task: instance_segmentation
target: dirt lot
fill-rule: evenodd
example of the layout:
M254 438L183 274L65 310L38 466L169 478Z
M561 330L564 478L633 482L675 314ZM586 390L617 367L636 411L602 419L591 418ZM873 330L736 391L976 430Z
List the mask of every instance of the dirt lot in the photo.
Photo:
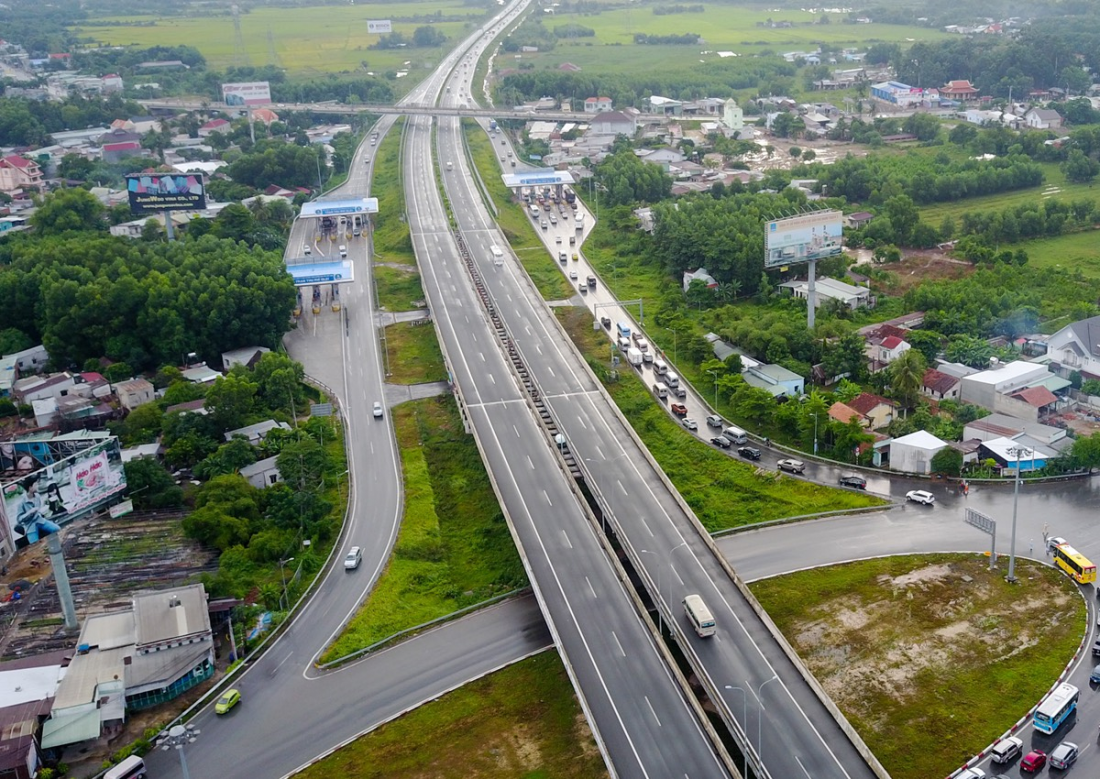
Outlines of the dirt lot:
M820 682L895 779L943 776L992 742L1042 697L1073 654L1085 627L1086 607L1074 584L1057 570L1024 560L1017 560L1017 585L1003 581L1007 560L990 573L986 556L937 555L888 558L805 572L755 584L753 590Z
M973 266L965 261L957 260L935 250L910 250L905 251L903 258L899 263L872 266L886 271L888 275L886 282L876 281L874 285L876 290L892 296L901 296L911 288L926 281L955 280L970 275L973 271Z

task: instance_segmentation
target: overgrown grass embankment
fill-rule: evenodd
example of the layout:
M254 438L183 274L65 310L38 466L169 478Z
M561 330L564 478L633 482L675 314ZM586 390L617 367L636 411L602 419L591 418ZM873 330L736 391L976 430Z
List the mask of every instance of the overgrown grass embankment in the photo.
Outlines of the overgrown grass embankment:
M401 146L401 134L405 121L402 117L393 126L375 152L371 192L379 201L379 211L374 220L373 235L373 272L379 305L382 309L393 312L413 310L421 306L425 297L407 222L404 218L405 204L400 156Z
M399 323L385 328L385 344L387 351L390 374L386 380L393 383L404 384L413 384L447 380L446 368L434 328L426 321L412 323Z
M514 200L510 190L504 185L496 156L503 147L499 146L494 147L492 141L473 120L463 120L463 127L472 159L498 212L497 222L505 237L542 296L549 300L567 299L577 291L561 271L557 262L549 253L524 210L524 205Z
M322 659L325 663L375 643L398 632L438 618L526 584L525 573L472 437L465 433L453 397L440 397L402 404L394 409L394 424L401 455L405 493L404 515L392 558L364 605ZM369 575L365 570L352 575ZM369 494L359 498L369 502Z
M555 652L547 651L466 685L371 732L301 772L300 779L325 779L336 776L352 779L414 779L429 776L439 779L549 779L602 779L608 775L560 659Z
M758 472L754 467L734 459L689 434L667 414L632 368L621 364L618 382L605 384L609 393L657 462L709 532L793 516L881 505L885 502L867 495L818 485L771 472ZM590 311L578 308L558 308L555 312L574 341L597 371L606 373L609 343L604 333L593 331Z
M1087 624L1087 608L1075 584L1055 569L1025 560L1017 560L1018 583L1006 583L1003 565L991 573L987 558L979 555L930 555L889 557L800 572L754 583L751 590L889 773L896 779L921 779L948 774L999 737L1043 697L1076 650Z

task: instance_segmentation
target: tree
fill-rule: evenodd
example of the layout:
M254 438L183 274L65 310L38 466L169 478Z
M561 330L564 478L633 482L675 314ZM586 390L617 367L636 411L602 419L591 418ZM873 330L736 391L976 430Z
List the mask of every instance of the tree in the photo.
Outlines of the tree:
M1067 157L1066 161L1062 163L1061 169L1067 179L1075 183L1088 183L1100 173L1100 163L1087 156L1079 149L1072 149Z
M246 207L238 203L231 203L220 211L214 220L214 234L221 238L237 241L249 241L255 229L255 219L251 211Z
M81 189L60 189L45 197L41 204L31 218L31 222L40 236L53 235L69 231L99 231L107 229L103 219L104 209L99 200L88 191Z
M940 131L940 124L938 120L930 114L917 112L908 117L903 124L902 127L905 132L915 135L918 140L925 142L935 139L938 135Z
M241 469L255 462L257 458L256 451L246 439L240 436L236 436L230 441L220 446L216 452L212 454L196 465L194 470L196 478L208 480L216 476L236 473Z
M12 327L0 330L0 355L10 355L30 348L35 345L32 340L23 331Z
M912 237L914 229L920 221L920 216L915 203L908 195L895 195L886 202L884 208L894 230L897 244L908 245Z
M902 403L904 408L909 409L914 407L920 395L923 384L923 379L927 366L923 355L919 350L910 349L904 352L889 365L888 369L889 381L894 397Z
M974 368L983 369L988 367L994 352L993 348L983 339L965 334L958 334L950 336L945 352L946 359L952 362L959 362Z
M231 372L229 375L217 378L207 390L205 407L217 429L222 432L242 427L252 410L258 387L247 375L241 375Z
M140 457L123 464L129 492L134 501L135 508L142 510L175 507L183 504L183 490L176 484L171 475L159 462L152 458Z
M439 46L446 42L447 38L445 34L433 27L429 26L423 26L415 29L412 36L413 45L417 47L434 47Z
M923 356L927 365L933 365L941 349L942 341L941 337L937 333L927 330L911 330L906 334L905 339L914 349L920 352Z
M163 423L163 412L156 402L142 404L134 409L115 427L125 446L131 446L154 442L161 431Z
M835 341L826 345L822 357L823 368L827 382L837 377L849 377L855 381L859 381L865 373L867 360L864 348L864 340L856 333L848 333Z
M1094 469L1100 466L1100 433L1093 433L1092 435L1080 437L1074 441L1071 458L1076 467L1087 469L1090 473Z
M322 475L327 465L327 455L319 443L308 438L285 446L277 458L277 465L285 483L297 492L318 492L322 485Z
M797 160L802 156L803 152L802 148L797 146L791 146L789 149L789 155L793 158Z
M963 453L951 446L947 446L936 453L932 458L930 463L932 472L951 477L958 477L961 473L963 465Z

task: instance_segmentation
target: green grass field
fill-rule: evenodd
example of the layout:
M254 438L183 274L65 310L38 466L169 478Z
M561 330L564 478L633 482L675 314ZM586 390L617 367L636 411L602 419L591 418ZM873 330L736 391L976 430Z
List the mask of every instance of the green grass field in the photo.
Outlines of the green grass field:
M987 558L974 554L888 557L806 571L753 583L754 594L892 777L906 779L945 776L996 739L1040 700L1076 651L1083 630L1088 630L1087 608L1075 585L1057 570L1024 560L1017 584L1006 583L1003 568L990 572ZM1022 603L1030 614L1042 614L1042 619L1022 619Z
M299 773L300 779L423 779L604 779L608 775L558 654L549 650L459 688L375 730Z
M399 323L385 328L388 363L391 373L386 379L387 382L410 384L447 380L447 373L434 327L426 323Z
M401 454L405 500L404 517L391 560L363 606L321 660L325 663L377 642L386 637L524 585L527 579L472 436L466 435L453 398L441 397L402 404L394 409L395 430Z
M1080 269L1085 276L1092 279L1100 279L1100 233L1094 230L1089 230L1045 239L1032 240L1013 245L1012 249L1021 248L1028 252L1030 264L1039 267L1052 267L1059 266L1070 269Z
M241 35L251 65L276 64L270 55L269 33L280 64L294 78L340 72L368 70L377 73L409 69L409 76L397 82L408 81L410 87L437 64L445 53L467 32L470 24L484 18L484 9L455 0L430 0L407 3L362 3L345 6L328 5L287 8L256 8L240 16ZM156 46L193 45L203 54L211 68L222 69L235 64L233 19L225 12L218 15L190 16L139 16L102 19L103 24L73 28L80 38L110 45ZM443 22L433 25L449 37L442 49L371 50L366 47L377 42L381 36L367 33L367 20L394 19L429 15L439 11L446 17L465 17L468 21ZM428 22L394 22L393 29L410 38L416 28Z
M690 435L664 411L633 369L624 365L619 368L620 381L605 384L609 393L655 459L707 529L712 532L792 516L881 505L883 501L863 494L822 486L770 472L757 472L754 467L730 457ZM580 307L561 307L554 310L571 338L590 362L607 367L609 342L604 332L593 332L591 312Z

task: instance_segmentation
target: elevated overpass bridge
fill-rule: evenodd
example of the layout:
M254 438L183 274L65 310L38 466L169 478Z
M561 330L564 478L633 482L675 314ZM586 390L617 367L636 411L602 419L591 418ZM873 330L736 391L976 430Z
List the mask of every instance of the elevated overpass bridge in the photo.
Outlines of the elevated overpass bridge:
M442 117L469 117L481 119L518 119L528 121L558 121L589 122L599 114L527 109L497 109L411 104L344 104L332 102L314 103L274 103L268 106L274 110L304 111L335 114L363 113L372 114L424 115ZM153 113L159 113L187 111L218 111L231 114L247 111L249 107L233 106L221 102L184 98L167 98L163 99L137 101ZM659 122L669 118L662 114L639 114L636 118L639 124Z

